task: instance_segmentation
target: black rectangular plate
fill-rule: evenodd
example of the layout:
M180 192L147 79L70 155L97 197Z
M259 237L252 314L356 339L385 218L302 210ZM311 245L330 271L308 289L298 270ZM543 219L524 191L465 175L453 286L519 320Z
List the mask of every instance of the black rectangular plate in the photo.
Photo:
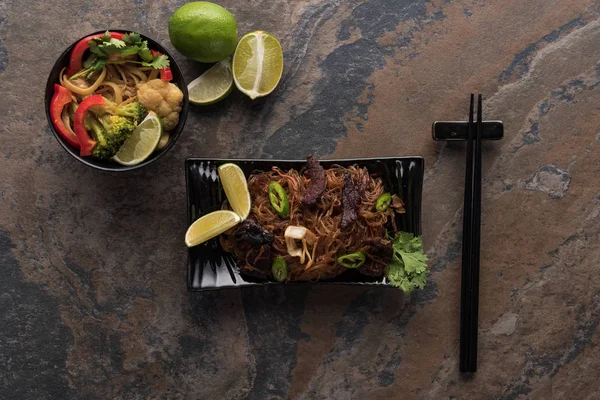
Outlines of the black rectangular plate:
M421 235L421 211L424 162L422 157L391 157L382 158L331 160L322 160L321 163L326 169L335 164L345 167L355 164L368 169L370 173L375 173L382 178L387 191L397 194L405 203L406 214L397 214L397 226L400 230ZM220 209L225 196L218 178L217 167L222 164L230 162L237 164L247 176L256 171L270 171L274 165L284 170L293 168L299 170L304 166L306 160L262 160L240 159L235 160L199 158L186 159L185 166L187 194L187 210L188 226L202 215ZM223 250L217 237L195 247L188 249L187 282L189 291L200 291L260 284L281 284L270 280L261 280L241 273L232 255ZM375 278L361 274L354 270L349 270L331 280L321 281L315 283L390 286L385 278Z

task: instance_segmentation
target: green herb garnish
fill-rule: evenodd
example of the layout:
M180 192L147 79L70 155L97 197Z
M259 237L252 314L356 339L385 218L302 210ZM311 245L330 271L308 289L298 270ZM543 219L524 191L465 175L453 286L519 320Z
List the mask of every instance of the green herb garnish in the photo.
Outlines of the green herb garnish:
M134 32L124 35L122 39L112 38L108 30L104 35L92 39L88 42L90 55L83 63L84 70L83 70L72 76L68 79L73 79L83 76L88 80L96 72L100 71L108 64L123 64L128 63L141 65L145 67L151 67L159 70L168 67L170 63L167 56L149 49L147 40L143 40L139 34ZM135 54L142 60L131 59Z
M408 294L417 288L421 289L425 286L429 270L427 267L428 256L424 253L421 236L417 237L410 233L400 232L392 239L393 251L393 257L387 267L386 275L391 284L402 289L404 293Z

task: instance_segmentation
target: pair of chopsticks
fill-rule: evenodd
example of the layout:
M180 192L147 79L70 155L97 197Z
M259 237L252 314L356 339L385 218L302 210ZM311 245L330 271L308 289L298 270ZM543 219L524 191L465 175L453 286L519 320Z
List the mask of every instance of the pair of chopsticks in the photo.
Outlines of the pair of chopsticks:
M480 246L481 204L482 156L482 133L483 129L482 112L482 95L478 94L477 122L473 122L474 100L474 95L471 93L467 139L467 152L464 199L463 233L462 254L461 299L460 340L460 372L476 372L477 366L478 318L479 296Z

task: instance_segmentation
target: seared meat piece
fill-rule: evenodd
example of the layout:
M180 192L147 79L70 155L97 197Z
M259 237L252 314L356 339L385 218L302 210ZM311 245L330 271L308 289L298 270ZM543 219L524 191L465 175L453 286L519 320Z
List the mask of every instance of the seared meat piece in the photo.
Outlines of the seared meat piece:
M308 191L302 200L303 205L311 206L315 204L326 188L326 180L324 168L320 165L318 160L316 160L312 155L307 158L306 171L305 173L308 177L310 179Z
M383 275L383 269L384 265L380 263L370 261L365 263L358 269L360 273L370 276L379 277Z
M241 273L248 276L257 278L262 280L267 278L267 272L262 270L257 269L249 266L245 266L240 269Z
M247 258L247 262L254 267L264 272L270 271L271 267L271 248L269 244L264 244L258 251L254 250L248 254Z
M404 204L400 198L395 194L392 197L392 201L391 208L392 208L398 213L403 214L406 212L404 206Z
M370 260L364 264L359 268L359 272L366 275L379 277L383 275L384 266L388 264L393 255L392 241L384 238L377 237L373 237L363 240L364 245L368 246L367 253Z
M242 222L236 232L236 240L245 242L255 247L260 247L266 244L271 244L274 238L273 234L261 226L255 221L251 219L247 219Z
M248 246L248 250L246 260L249 265L263 272L269 271L271 266L271 244L274 238L274 234L264 228L252 219L247 219L241 223L236 232L236 241L243 242L242 246Z
M362 192L366 191L370 181L371 181L371 177L366 169L364 169L364 168L360 170L360 186L361 192Z
M343 205L341 228L345 229L353 222L357 220L358 216L358 210L361 200L359 192L352 179L350 173L346 172L344 182L342 193L342 207Z
M376 257L386 264L392 259L393 253L392 241L384 238L374 237L363 240L363 244L369 246L368 253Z

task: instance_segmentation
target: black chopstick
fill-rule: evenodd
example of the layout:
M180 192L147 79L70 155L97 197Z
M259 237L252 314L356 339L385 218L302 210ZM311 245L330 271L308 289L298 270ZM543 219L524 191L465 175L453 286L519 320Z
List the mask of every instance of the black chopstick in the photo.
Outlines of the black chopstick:
M482 154L482 133L483 129L482 110L482 96L478 95L477 114L477 124L473 122L474 95L471 95L470 104L467 143L467 156L465 178L464 217L463 218L463 242L461 288L461 314L460 337L460 372L476 372L477 368L478 321L479 293L480 249L481 209Z
M470 337L469 372L476 372L477 368L478 326L479 290L480 254L481 207L482 159L482 133L483 129L482 110L482 95L478 94L477 122L477 131L475 147L474 186L473 200L472 237L472 247L471 252L472 256L471 275L471 304Z
M460 372L470 372L471 334L471 318L472 314L471 309L471 265L472 243L472 206L473 184L473 119L474 95L471 93L468 123L467 150L465 181L463 223L462 254L461 289L461 306L460 329L460 362L459 366Z

